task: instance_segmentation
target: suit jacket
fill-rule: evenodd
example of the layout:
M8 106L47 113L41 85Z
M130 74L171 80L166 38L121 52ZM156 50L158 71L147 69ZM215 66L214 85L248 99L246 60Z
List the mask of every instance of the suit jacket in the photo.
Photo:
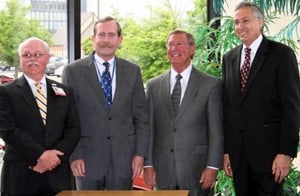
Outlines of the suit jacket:
M1 188L3 192L11 194L31 194L37 191L42 180L41 176L46 176L52 188L57 192L67 189L71 189L69 161L69 156L74 149L80 137L80 129L79 120L75 104L74 95L70 88L66 86L46 78L47 88L47 121L46 126L44 125L31 89L24 76L10 83L0 86L0 136L5 142L5 149L4 162L2 170ZM38 159L43 152L49 149L56 149L61 151L65 154L60 157L62 163L53 170L42 174L33 171L28 167L36 165ZM56 86L62 88L65 92L67 96L56 96L50 84L56 84Z
M247 159L256 171L261 172L271 172L272 163L276 154L281 153L295 157L297 153L297 147L299 138L300 94L300 89L299 72L296 57L292 49L282 44L268 40L264 37L258 49L250 70L244 93L242 94L240 88L240 66L242 45L233 49L223 56L223 62L224 112L225 151L229 153L233 170L235 170L239 161L241 150L246 153Z
M150 107L150 133L150 146L146 164L154 166L157 172L157 188L168 188L170 179L174 174L171 170L173 163L173 157L175 158L176 172L179 186L189 189L193 189L199 187L199 181L202 171L208 166L221 168L223 163L223 153L222 102L221 81L218 79L201 72L193 67L191 73L185 93L176 118L174 118L171 100L170 89L170 71L169 71L154 79L150 80L147 86L147 96Z
M72 156L71 160L84 159L86 166L86 179L95 180L103 178L109 166L113 163L116 169L116 173L121 177L131 177L132 173L131 163L134 155L145 156L147 151L149 130L148 114L147 103L141 75L140 67L120 58L116 58L116 65L115 70L116 84L115 95L113 101L112 108L109 109L104 96L96 70L94 62L94 53L89 56L76 61L65 67L63 75L63 82L72 86L74 90L80 118L82 134L81 139L77 147Z

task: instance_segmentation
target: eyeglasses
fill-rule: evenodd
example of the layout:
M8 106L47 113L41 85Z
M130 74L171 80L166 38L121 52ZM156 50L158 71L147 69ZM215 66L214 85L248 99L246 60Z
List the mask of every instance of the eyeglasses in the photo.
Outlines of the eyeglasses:
M32 54L30 53L25 53L21 55L23 58L30 59L31 57L40 58L46 54L39 53L41 52L37 52Z
M168 47L182 47L187 45L187 43L185 42L175 42L177 43L173 42L170 42L165 45Z
M244 18L240 20L234 20L234 25L237 26L242 24L243 25L247 25L253 20L250 18ZM256 19L254 16L253 19Z

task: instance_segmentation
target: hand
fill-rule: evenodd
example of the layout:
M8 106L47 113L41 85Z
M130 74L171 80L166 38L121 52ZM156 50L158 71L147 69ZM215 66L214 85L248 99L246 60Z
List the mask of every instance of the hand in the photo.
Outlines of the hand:
M232 168L231 166L229 154L224 154L224 164L223 166L225 174L231 177L233 176Z
M83 177L85 176L85 163L83 159L79 159L72 161L71 165L71 169L73 173L74 176Z
M217 170L215 169L210 168L206 168L202 173L199 183L200 183L202 184L202 188L205 189L213 188L215 184L217 174Z
M36 162L38 163L33 167L28 167L31 169L36 172L37 172L41 174L49 170L40 162Z
M132 162L132 170L133 172L132 179L136 179L134 178L138 177L142 170L144 165L144 157L140 156L134 156Z
M284 180L284 178L288 175L291 163L291 157L287 155L281 154L277 154L273 162L272 169L272 174L276 177L274 178L275 182L280 183Z
M144 182L148 185L152 186L152 187L156 186L156 170L152 167L146 167L148 168L144 168L143 173Z
M51 171L53 169L61 163L59 156L62 156L64 153L60 151L56 150L47 150L39 157L38 162L41 162L47 169Z

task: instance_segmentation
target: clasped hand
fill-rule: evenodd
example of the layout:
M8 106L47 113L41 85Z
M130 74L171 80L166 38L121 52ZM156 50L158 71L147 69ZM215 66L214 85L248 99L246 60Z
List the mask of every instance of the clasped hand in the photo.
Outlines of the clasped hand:
M64 153L58 150L46 150L39 158L37 161L37 164L34 166L29 168L36 172L40 173L44 173L44 172L53 170L54 169L60 164L61 164L61 160L60 160L59 156L62 156Z

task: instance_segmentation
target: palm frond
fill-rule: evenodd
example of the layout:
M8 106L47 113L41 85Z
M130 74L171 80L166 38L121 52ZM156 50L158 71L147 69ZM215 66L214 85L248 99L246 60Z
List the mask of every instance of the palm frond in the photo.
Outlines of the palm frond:
M298 15L300 11L300 0L248 0L258 5L264 12L264 13L268 14L272 9L273 8L279 13L289 13L294 15ZM225 9L225 4L227 4L227 1L225 0L213 0L213 7L216 13L221 15L224 13Z

